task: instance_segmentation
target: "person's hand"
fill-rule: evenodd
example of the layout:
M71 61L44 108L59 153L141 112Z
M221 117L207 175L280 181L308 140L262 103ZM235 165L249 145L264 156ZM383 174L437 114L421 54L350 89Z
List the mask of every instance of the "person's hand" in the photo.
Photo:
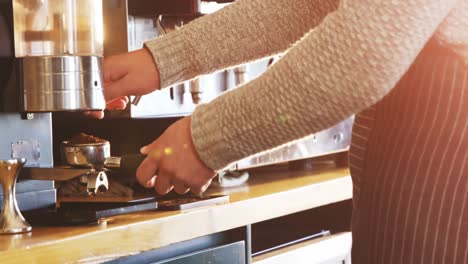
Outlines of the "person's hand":
M126 108L126 106L129 102L129 98L127 96L123 96L118 98L117 98L106 103L106 109L113 110L122 110ZM104 116L104 112L102 111L85 111L84 114L98 119L102 119Z
M190 191L195 194L202 194L208 187L216 173L211 168L207 167L199 157L192 140L190 130L191 118L187 117L178 121L169 127L159 138L149 145L142 148L141 153L148 156L139 167L136 174L138 182L147 188L154 187L157 193L163 195L173 190L181 195Z
M160 88L159 72L151 54L145 47L144 48L131 52L108 57L105 58L103 64L104 94L107 103L106 108L112 110L120 110L125 108L129 101L127 96L134 95L144 95L152 92ZM86 114L99 118L103 117L103 111L93 111Z

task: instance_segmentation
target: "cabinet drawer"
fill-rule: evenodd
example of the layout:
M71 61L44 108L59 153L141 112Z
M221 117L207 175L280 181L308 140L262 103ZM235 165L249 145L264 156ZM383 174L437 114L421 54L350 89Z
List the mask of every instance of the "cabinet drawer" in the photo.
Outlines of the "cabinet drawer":
M227 263L234 264L245 264L245 245L244 241L239 241L241 242L237 242L222 246L199 251L192 253L176 257L171 259L165 260L159 262L155 262L155 264L204 264L208 263L213 264L223 264Z
M255 264L278 264L291 263L300 264L304 263L311 264L351 264L350 258L352 239L350 231L330 236L319 238L293 245L254 257L251 261Z

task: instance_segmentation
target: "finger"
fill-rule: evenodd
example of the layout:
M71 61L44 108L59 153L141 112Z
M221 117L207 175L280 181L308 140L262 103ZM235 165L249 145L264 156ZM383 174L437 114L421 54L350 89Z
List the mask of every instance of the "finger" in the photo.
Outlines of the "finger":
M191 192L196 195L200 195L204 193L208 188L211 184L212 180L210 179L207 183L201 186L195 186L190 188Z
M183 185L174 185L174 191L178 194L182 195L187 193L191 190Z
M140 149L140 153L143 155L148 155L150 153L150 149L151 149L150 145L146 145L148 146L145 146Z
M119 97L107 103L111 103L118 100L122 101L124 103L128 103L129 101L129 100L128 96L121 96L123 97Z
M174 179L173 178L172 182L174 186L174 191L178 194L185 194L189 192L191 190L186 185L181 182Z
M84 111L86 112L82 112L86 115L94 118L101 119L104 117L104 112L102 111Z
M161 155L161 151L158 146L158 140L156 140L154 141L148 145L143 147L140 149L140 153L144 155L153 156L153 158L158 159Z
M157 176L155 176L149 180L144 186L143 184L143 187L148 188L154 188L155 184L155 183Z
M138 168L136 172L136 177L138 182L143 186L149 186L147 185L153 186L149 182L157 175L158 167L158 161L153 159L149 157L148 157L143 160L143 161Z
M161 136L149 144L141 148L140 151L141 154L153 157L155 159L160 159L161 157L173 154L174 150L174 148L173 147L166 144L163 142L167 141L167 137L165 137L167 130Z
M128 98L126 97L120 97L111 101L106 104L106 108L110 110L120 110L125 109L128 102Z
M168 193L173 189L173 184L172 186L171 179L172 177L167 174L161 173L156 177L156 179L154 187L156 192L161 195L164 195Z
M125 104L128 104L130 100L128 96L124 96L118 99L122 100Z

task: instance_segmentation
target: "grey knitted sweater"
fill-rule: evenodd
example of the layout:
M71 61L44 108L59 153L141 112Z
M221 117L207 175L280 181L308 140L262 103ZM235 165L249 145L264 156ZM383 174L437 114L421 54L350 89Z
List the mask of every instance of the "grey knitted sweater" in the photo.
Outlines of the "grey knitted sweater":
M215 13L203 17L172 33L146 43L153 55L160 72L161 88L209 73L286 51L281 60L260 77L215 99L211 102L197 107L192 117L192 139L201 158L209 167L218 170L235 161L248 156L306 136L331 126L347 117L372 105L386 95L405 73L423 47L431 38L453 49L461 56L468 57L468 0L309 0L240 0Z

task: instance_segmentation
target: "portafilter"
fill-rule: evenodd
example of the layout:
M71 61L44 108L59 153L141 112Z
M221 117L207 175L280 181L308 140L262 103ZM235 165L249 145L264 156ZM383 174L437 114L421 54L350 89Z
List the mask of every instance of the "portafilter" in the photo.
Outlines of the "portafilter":
M61 145L62 157L63 162L66 164L77 167L89 167L97 170L106 169L113 171L118 171L120 175L127 177L135 178L137 168L145 158L145 156L138 154L133 154L123 155L119 157L112 157L110 154L110 142L103 140L102 142L92 143L83 143L75 144L68 141L63 141Z

